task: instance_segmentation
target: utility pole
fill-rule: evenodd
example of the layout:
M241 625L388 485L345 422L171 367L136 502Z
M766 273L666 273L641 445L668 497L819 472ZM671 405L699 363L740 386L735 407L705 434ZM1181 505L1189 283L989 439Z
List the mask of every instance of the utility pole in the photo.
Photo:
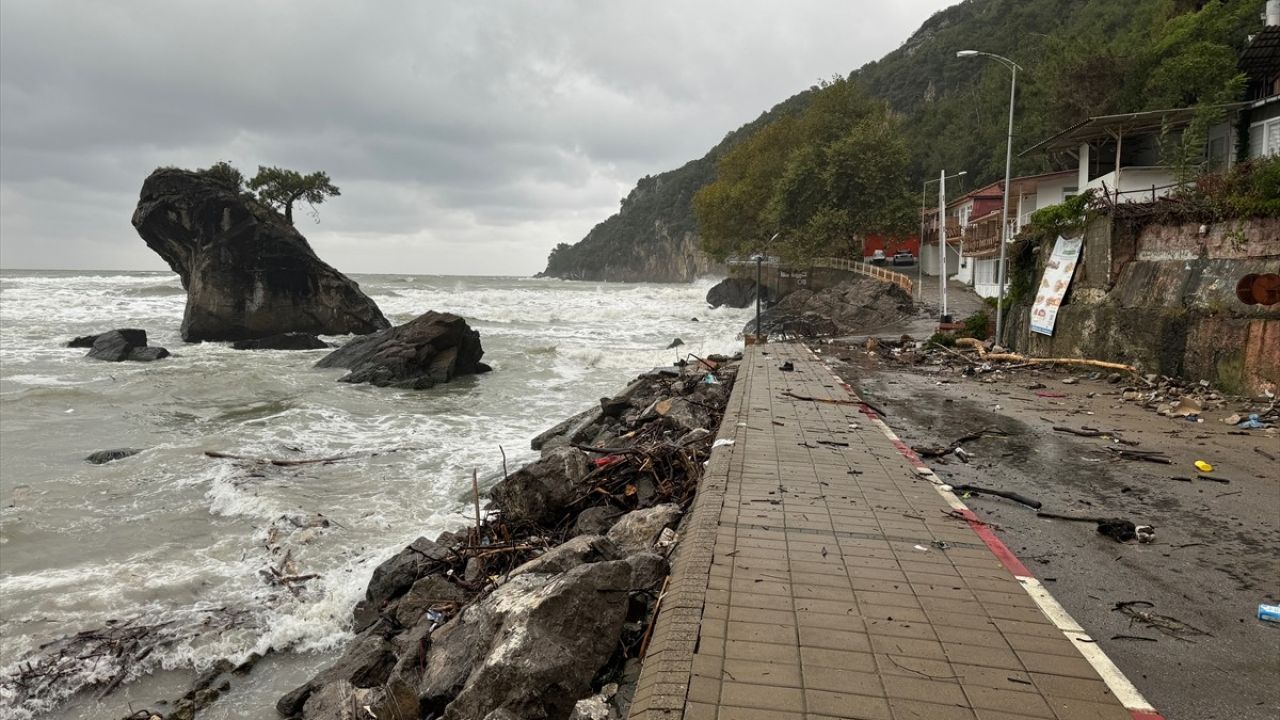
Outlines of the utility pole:
M940 323L944 321L947 315L947 262L945 246L946 242L945 203L945 189L946 171L941 169L939 181L938 211L939 225L939 254L940 266L939 270L940 286Z

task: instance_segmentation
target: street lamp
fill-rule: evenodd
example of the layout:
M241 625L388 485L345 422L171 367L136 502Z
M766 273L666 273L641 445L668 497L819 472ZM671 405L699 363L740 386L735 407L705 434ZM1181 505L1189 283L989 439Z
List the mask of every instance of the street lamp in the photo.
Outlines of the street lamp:
M925 180L922 187L920 230L920 246L917 259L918 273L917 287L919 288L918 295L919 300L923 300L923 248L925 235L924 218L926 195L928 185L935 182L939 182L941 178ZM968 171L962 171L945 177L945 179L949 179L966 175ZM945 224L944 219L940 217L940 222ZM945 261L944 262L943 274L945 275ZM943 256L945 260L945 250Z
M957 52L957 57L970 57L983 56L993 59L1009 68L1012 74L1009 109L1009 115L1002 220L1002 226L998 272L998 296L996 326L996 343L1002 342L1003 314L1003 305L1006 280L1006 246L1009 240L1009 227L1008 218L1011 164L1011 156L1017 73L1021 68L1018 64L1008 58L999 55L973 50L962 50Z
M761 296L763 287L762 284L762 264L765 258L765 254L763 251L750 257L757 263L756 309L755 339L756 343L760 343L761 321ZM780 233L775 233L765 244L764 248L765 250L779 237Z

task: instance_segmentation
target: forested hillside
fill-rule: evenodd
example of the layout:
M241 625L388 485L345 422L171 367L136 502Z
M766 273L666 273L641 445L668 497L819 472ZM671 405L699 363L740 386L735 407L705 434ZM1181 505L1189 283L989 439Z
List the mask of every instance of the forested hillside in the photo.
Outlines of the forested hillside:
M1010 70L985 58L956 58L956 51L970 49L1005 55L1021 65L1015 134L1015 175L1044 170L1065 159L1042 156L1017 158L1016 151L1091 115L1202 104L1206 106L1236 99L1241 91L1235 60L1250 34L1260 27L1263 0L967 0L931 16L899 49L849 74L848 79L872 98L884 100L897 119L895 127L908 150L906 186L916 188L940 169L967 170L968 188L1003 178ZM682 253L691 253L697 229L690 202L698 190L715 180L717 163L735 147L780 119L802 114L819 88L814 87L780 103L757 120L733 132L705 156L673 171L643 179L617 212L575 246L561 245L552 253L545 275L590 279L688 281L688 258L661 258L679 237ZM630 268L678 267L664 276L627 276Z

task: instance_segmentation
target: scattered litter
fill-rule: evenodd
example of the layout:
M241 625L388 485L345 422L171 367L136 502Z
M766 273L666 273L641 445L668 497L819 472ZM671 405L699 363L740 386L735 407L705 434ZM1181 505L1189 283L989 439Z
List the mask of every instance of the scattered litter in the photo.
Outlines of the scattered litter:
M1136 600L1115 603L1112 611L1118 611L1131 618L1131 622L1137 622L1154 629L1168 636L1183 640L1189 641L1189 637L1205 636L1212 637L1210 633L1185 623L1175 618L1139 608L1155 608L1154 604L1148 601Z
M1280 623L1280 605L1259 604L1257 614L1258 619L1267 622Z
M678 534L670 528L664 528L655 544L656 549L664 550L676 544L679 538Z
M726 438L721 438L714 441L712 445L712 449L725 446L730 446L735 444L735 440Z
M924 552L928 552L928 548L922 545L918 544L917 544L913 546L915 550L921 551Z
M1237 422L1236 427L1247 429L1265 429L1271 426L1270 425L1261 421L1258 414L1254 413L1249 415L1247 419Z
M793 363L790 361L788 361L779 366L779 370L786 372L793 372L795 369Z
M1121 458L1131 460L1143 461L1167 465L1171 465L1173 461L1159 451L1147 451L1128 448L1121 448L1108 445L1105 449Z
M1014 492L987 488L969 484L953 485L953 492L960 494L982 494L1002 497L1009 499L1037 510L1042 507L1042 503L1038 501L1019 494Z
M1066 394L1054 392L1046 391L1039 391L1034 393L1037 397L1046 398L1064 398L1068 397Z
M1211 464L1203 460L1197 460L1193 463L1196 468L1202 472L1207 473L1212 472L1214 468Z
M1178 417L1184 417L1199 416L1204 409L1202 403L1193 398L1187 397L1182 397L1170 410L1168 415Z

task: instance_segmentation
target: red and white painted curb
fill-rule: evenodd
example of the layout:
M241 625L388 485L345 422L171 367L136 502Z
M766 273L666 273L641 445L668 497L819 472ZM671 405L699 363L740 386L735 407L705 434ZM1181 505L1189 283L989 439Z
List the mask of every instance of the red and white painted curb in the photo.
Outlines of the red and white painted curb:
M968 521L970 526L1006 569L1010 571L1044 614L1072 643L1103 680L1113 694L1129 712L1133 720L1165 720L1080 625L1069 614L1005 544L995 534L989 525L980 520L950 489L889 427L874 410L863 403L861 411L884 435L913 467L918 475L928 480L948 504ZM833 378L854 398L860 400L853 388L841 378L833 374ZM822 361L815 353L813 358Z

